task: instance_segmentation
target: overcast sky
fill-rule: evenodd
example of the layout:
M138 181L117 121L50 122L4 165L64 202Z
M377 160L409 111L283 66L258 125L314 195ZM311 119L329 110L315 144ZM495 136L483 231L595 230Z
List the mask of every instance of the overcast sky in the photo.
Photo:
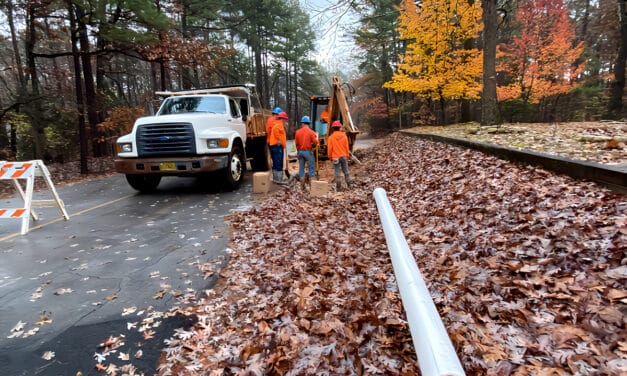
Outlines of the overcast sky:
M357 18L345 1L313 0L300 0L302 7L310 16L313 27L318 40L318 49L313 58L326 68L331 71L339 70L347 74L356 68L355 57L355 47L350 34L357 24Z

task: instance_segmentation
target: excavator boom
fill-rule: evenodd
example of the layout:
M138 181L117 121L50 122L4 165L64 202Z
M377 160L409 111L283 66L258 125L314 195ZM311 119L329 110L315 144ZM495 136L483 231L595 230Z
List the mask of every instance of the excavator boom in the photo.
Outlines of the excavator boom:
M314 131L318 134L319 140L319 144L318 155L319 159L327 159L327 141L332 131L330 125L333 121L338 120L343 124L342 129L346 132L349 143L350 152L352 152L355 140L359 132L358 128L354 123L349 110L349 105L341 84L338 77L333 76L330 96L310 96L311 117Z

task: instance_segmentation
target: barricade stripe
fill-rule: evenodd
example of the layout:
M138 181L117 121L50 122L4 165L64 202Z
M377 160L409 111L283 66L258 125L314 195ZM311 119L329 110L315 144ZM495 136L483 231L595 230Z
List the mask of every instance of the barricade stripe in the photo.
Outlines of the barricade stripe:
M14 163L4 163L0 168L0 179L8 179L4 175L10 174L12 172Z
M19 218L23 216L23 215L26 211L26 209L16 209L11 216L11 217L15 218Z
M29 170L32 165L32 163L23 163L21 167L22 169L15 171L15 173L10 177L13 179L19 178L20 177L26 173L30 171Z
M0 217L2 217L7 210L5 209L0 209Z

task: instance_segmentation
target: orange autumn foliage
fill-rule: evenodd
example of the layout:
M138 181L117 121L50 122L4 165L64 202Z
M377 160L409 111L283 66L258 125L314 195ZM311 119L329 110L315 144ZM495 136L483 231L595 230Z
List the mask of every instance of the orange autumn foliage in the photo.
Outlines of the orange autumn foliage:
M99 141L100 142L105 142L119 136L130 132L136 119L144 115L144 109L137 107L133 108L127 107L115 107L108 111L108 115L104 122L98 124L98 128L102 135L103 135Z
M510 43L499 45L497 53L497 71L506 75L507 83L496 88L499 101L518 99L533 103L539 103L542 98L568 92L573 89L578 75L583 71L585 64L576 62L584 50L583 42L575 44L575 36L574 29L569 19L567 8L563 0L527 0L521 2L518 9L516 20L520 28L520 34L512 39Z

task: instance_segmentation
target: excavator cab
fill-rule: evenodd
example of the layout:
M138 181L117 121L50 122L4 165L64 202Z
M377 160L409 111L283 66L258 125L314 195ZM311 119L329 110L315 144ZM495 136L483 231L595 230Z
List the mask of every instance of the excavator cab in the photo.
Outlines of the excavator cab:
M317 133L319 142L317 153L317 159L327 159L327 141L332 131L330 125L333 121L338 120L343 124L342 128L346 133L349 143L349 148L352 153L355 140L359 130L353 123L349 110L348 103L338 78L334 76L330 96L310 96L310 116L312 123L312 129Z

